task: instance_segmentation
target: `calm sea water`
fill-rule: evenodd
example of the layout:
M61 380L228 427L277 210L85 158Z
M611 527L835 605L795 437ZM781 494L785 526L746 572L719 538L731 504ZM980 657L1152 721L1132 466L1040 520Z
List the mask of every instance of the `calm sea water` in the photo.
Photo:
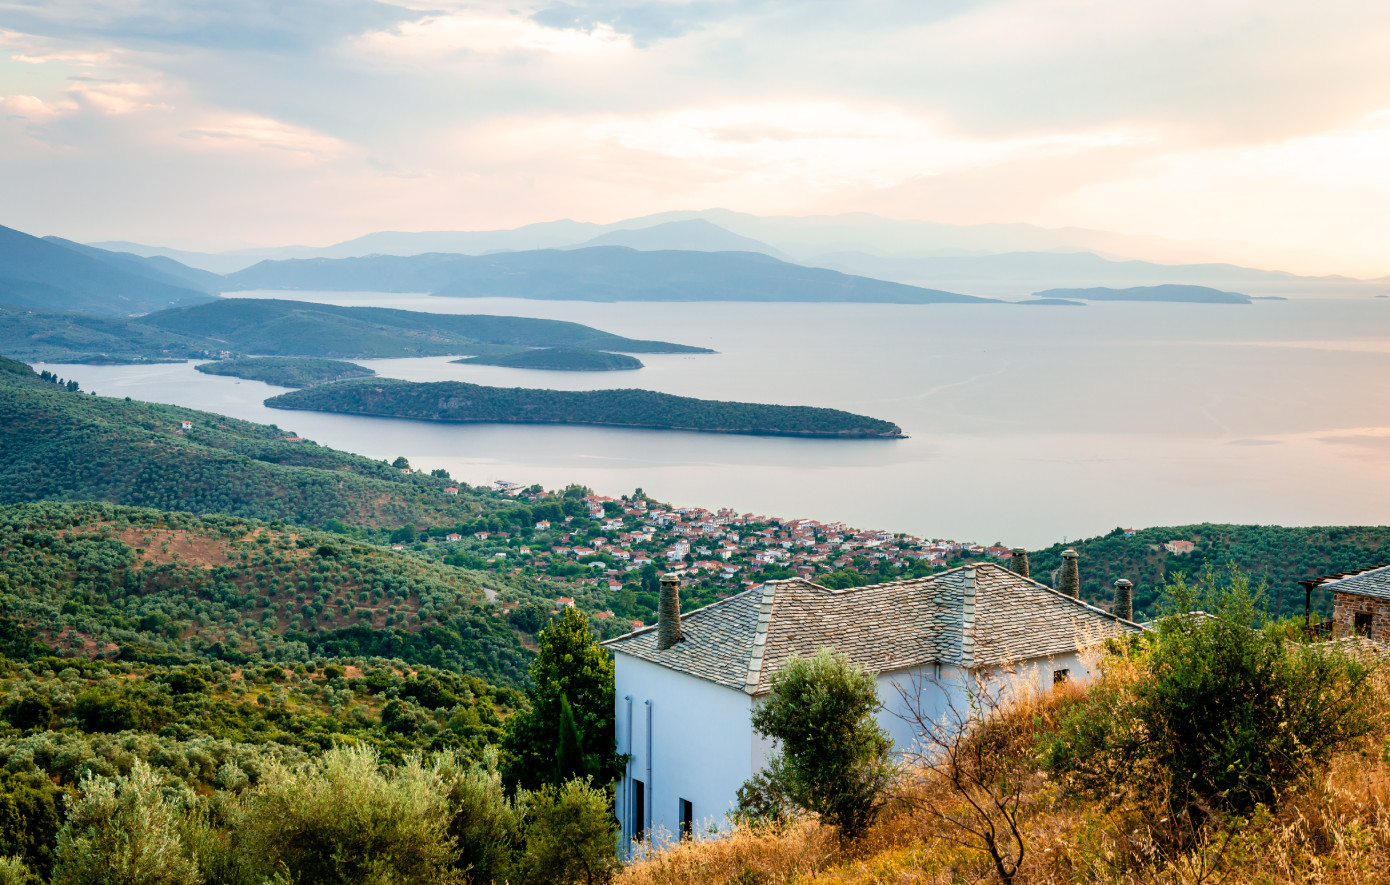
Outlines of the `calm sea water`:
M802 516L930 536L1035 546L1124 527L1212 521L1278 524L1382 524L1390 517L1390 300L1324 298L1248 305L1096 304L1085 307L580 303L348 293L242 293L344 304L374 304L440 312L537 316L577 321L619 334L712 347L714 356L642 356L646 369L621 373L562 373L451 365L446 358L362 361L382 375L415 380L464 380L482 384L562 388L640 387L696 397L834 407L895 421L911 438L898 441L803 440L596 428L442 424L271 410L261 404L277 388L194 372L191 364L134 367L50 366L97 393L176 404L279 425L322 443L380 459L405 455L416 468L443 467L470 484L502 479L555 487L578 481L610 495L641 488L661 500L789 517Z

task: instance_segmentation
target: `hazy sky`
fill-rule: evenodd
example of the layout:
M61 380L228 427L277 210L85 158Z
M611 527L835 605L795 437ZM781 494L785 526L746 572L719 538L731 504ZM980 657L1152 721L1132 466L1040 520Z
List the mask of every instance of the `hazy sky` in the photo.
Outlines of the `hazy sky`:
M1196 239L1231 239L1356 256L1338 265L1351 273L1390 273L1390 9L1385 0L935 0L831 2L812 0L638 0L388 3L354 0L0 0L0 225L85 239L119 238L197 247L332 242L375 230L498 228L563 217L602 221L666 210L720 206L764 215L872 211L887 216L952 222L1021 221Z

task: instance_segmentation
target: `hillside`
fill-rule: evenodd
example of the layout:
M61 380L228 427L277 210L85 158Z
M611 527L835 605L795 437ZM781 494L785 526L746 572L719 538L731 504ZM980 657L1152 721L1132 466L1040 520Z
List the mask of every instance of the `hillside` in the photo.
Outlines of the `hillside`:
M201 660L295 660L325 653L336 657L382 655L442 667L517 686L524 680L525 653L517 637L486 606L478 575L424 558L368 545L337 535L224 516L200 516L91 503L43 503L0 507L0 598L7 616L37 631L37 641L68 654L173 663Z
M204 302L214 297L156 273L93 256L90 247L72 248L0 226L0 303L51 310L55 309L120 316L144 313L176 305Z
M988 299L848 275L830 270L794 265L766 255L745 252L641 251L616 245L568 250L544 250L476 256L441 254L277 261L267 261L228 276L230 289L297 289L426 292L448 297L505 297L560 300L625 301L881 302L914 304L984 302Z
M516 352L466 358L453 361L464 364L475 364L528 369L566 371L607 371L640 369L644 366L640 360L628 355L573 348L536 348Z
M491 353L498 347L570 347L638 353L701 353L707 349L662 342L630 339L572 322L507 316L436 314L375 307L347 307L268 299L225 299L214 303L164 311L142 318L141 322L161 330L208 339L240 352L271 356L298 356L343 359L388 358Z
M1196 285L1165 284L1120 289L1101 287L1067 289L1063 288L1045 290L1033 293L1037 299L1075 299L1095 301L1154 302L1198 303L1207 304L1251 304L1251 298L1247 295Z
M398 527L406 523L450 522L500 505L498 498L461 487L458 495L445 495L448 479L402 472L381 462L300 441L286 441L289 431L196 410L75 393L43 380L22 363L0 359L0 504L49 500L95 500L199 513L219 513L321 526L335 520L349 525ZM191 430L181 430L182 421L192 422Z
M72 312L57 312L0 304L0 353L16 359L38 362L117 362L202 359L216 356L223 346L195 335L186 335L152 327L137 320Z
M701 400L642 390L566 391L488 387L460 382L411 382L392 379L377 379L366 381L346 381L283 394L266 400L267 407L448 422L552 423L787 436L850 438L899 438L902 430L889 422L832 409Z
M259 381L276 386L290 388L301 388L323 383L351 378L375 376L374 371L352 363L334 360L288 357L254 357L248 358L220 360L197 365L195 370L208 374L229 376Z
M1152 617L1157 613L1159 591L1167 575L1183 572L1192 577L1210 565L1221 570L1232 561L1256 579L1269 583L1268 610L1277 616L1302 615L1305 595L1297 580L1390 563L1390 527L1372 526L1342 527L1296 527L1202 524L1185 526L1146 528L1128 537L1119 528L1104 536L1030 552L1031 571L1038 579L1051 584L1051 571L1060 567L1060 552L1070 546L1078 551L1083 598L1108 609L1113 593L1113 581L1122 577L1134 581L1135 616ZM1323 617L1330 617L1332 599L1325 591L1314 590L1313 607ZM1162 545L1175 540L1192 541L1193 551L1180 555L1168 552Z

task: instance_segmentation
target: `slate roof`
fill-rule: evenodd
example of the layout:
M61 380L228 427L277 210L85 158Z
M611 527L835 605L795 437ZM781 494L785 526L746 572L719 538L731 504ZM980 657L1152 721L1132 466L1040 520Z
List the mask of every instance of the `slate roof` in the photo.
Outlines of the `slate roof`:
M772 581L681 617L683 640L669 650L656 649L656 627L647 627L603 643L611 651L646 660L754 695L767 693L772 676L791 655L807 656L828 645L858 665L872 671L894 671L936 662L969 668L991 666L1072 651L1124 632L1138 632L1143 628L991 563L980 563L921 578L835 591L802 579Z
M1317 585L1340 593L1346 593L1386 600L1390 600L1390 566L1383 566L1353 573L1345 577L1337 576L1322 579Z

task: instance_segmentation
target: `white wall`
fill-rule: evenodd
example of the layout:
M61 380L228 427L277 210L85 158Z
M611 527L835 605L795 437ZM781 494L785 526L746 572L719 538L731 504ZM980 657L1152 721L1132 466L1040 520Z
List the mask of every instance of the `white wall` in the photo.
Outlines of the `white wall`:
M707 825L728 826L724 815L732 809L738 788L753 774L755 760L761 767L760 743L750 729L751 698L744 693L619 653L615 655L615 693L618 750L632 755L627 774L618 787L617 808L625 842L632 837L631 782L634 778L645 783L648 831L679 836L679 799L692 802L697 837ZM647 737L647 701L651 702L651 771L648 775ZM628 696L631 700L631 732L628 723Z
M733 808L738 788L764 765L775 744L752 730L751 716L754 700L744 693L620 653L614 655L617 742L619 751L632 757L616 798L624 845L633 837L632 779L645 783L646 808L639 828L658 835L679 836L679 799L692 801L697 837L710 825L727 828L726 813ZM902 718L910 709L899 686L928 718L939 719L948 712L948 701L954 702L958 711L967 711L967 673L951 666L927 667L878 675L877 688L883 708L876 717L891 737L898 752L918 750L920 737L916 724ZM1048 690L1055 670L1068 668L1070 680L1083 680L1091 677L1081 656L1075 652L1023 662L1009 672L994 674L996 687L1010 680ZM651 768L648 773L648 700L651 704Z

